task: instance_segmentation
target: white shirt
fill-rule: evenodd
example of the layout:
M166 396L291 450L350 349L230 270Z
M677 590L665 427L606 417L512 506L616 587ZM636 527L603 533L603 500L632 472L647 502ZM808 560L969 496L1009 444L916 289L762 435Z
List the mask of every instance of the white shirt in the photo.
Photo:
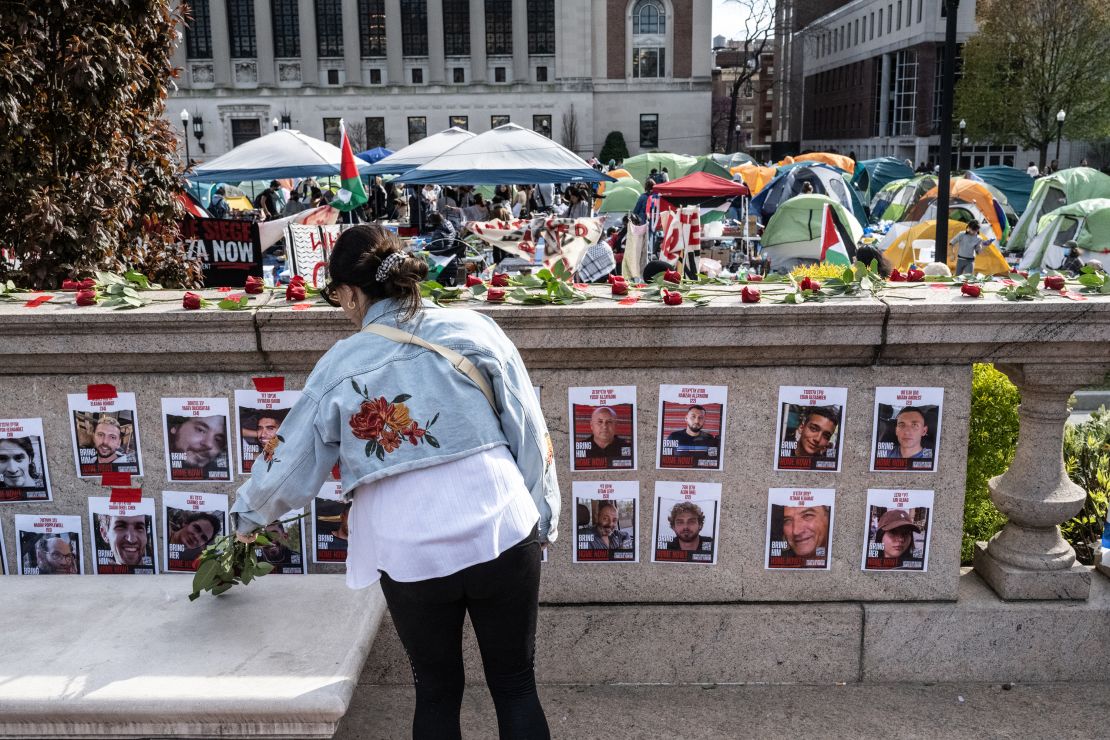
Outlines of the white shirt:
M393 476L357 488L348 520L349 533L346 583L353 590L376 584L383 570L395 581L410 582L446 576L480 563L491 561L526 537L537 523L540 515L507 446L499 446L458 460Z
M1035 178L1039 176L1039 168L1035 165L1030 165L1026 171L1028 176Z

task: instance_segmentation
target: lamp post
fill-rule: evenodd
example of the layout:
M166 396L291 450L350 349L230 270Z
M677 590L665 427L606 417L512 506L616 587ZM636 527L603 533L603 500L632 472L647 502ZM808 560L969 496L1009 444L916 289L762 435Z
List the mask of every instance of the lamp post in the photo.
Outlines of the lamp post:
M967 124L965 119L961 119L958 124L959 132L958 151L956 163L956 170L962 170L962 150L965 139L965 136L964 136Z
M189 148L189 136L188 125L190 116L187 110L183 108L181 112L180 117L182 124L185 147L185 161L183 171L187 171L188 169L190 159Z
M955 71L957 16L960 0L943 0L946 13L946 26L943 62L943 73L941 91L941 128L939 138L939 150L940 176L938 181L937 212L938 223L946 223L949 216L951 174L952 116ZM937 228L934 246L934 259L941 263L947 263L947 250L948 246L947 229Z
M203 123L203 118L199 115L194 115L192 120L193 134L197 140L201 152L205 153L205 145L202 140L204 136Z
M1060 150L1062 133L1066 117L1066 112L1062 109L1056 114L1057 128L1057 135L1055 155L1055 161L1059 168Z

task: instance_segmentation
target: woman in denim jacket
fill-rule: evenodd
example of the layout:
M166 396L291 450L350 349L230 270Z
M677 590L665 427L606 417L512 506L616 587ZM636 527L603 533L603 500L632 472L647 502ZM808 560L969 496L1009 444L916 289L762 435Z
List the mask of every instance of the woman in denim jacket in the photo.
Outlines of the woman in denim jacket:
M480 646L502 738L548 738L548 727L536 692L533 665L541 545L554 540L560 502L549 437L536 394L518 351L493 320L472 311L440 308L420 300L420 284L428 271L423 261L405 254L395 235L375 225L359 225L342 233L329 260L330 283L323 294L358 327L388 326L458 353L475 365L493 394L490 401L477 383L432 349L362 330L338 342L321 358L308 378L302 397L281 425L281 435L268 444L232 509L236 530L245 542L268 523L310 502L338 461L345 495L350 501L347 585L359 589L380 581L395 626L412 664L416 689L414 738L458 738L464 679L460 630L468 612Z

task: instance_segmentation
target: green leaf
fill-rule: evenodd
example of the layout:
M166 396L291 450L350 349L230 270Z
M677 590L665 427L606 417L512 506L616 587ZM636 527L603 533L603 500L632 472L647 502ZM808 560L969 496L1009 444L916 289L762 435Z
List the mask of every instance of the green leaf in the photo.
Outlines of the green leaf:
M440 448L440 444L435 436L431 434L426 432L423 438L430 445L435 448Z
M425 427L426 429L431 427L437 421L440 414L438 411L433 417L431 421L427 423Z
M408 394L400 394L393 399L391 403L394 404L402 403L405 401L409 400L412 396Z
M256 537L255 544L259 545L264 546L271 544L270 538L263 533L259 533ZM252 556L253 554L253 548L252 550Z
M262 562L257 564L256 570L259 577L269 574L274 569L274 565L268 562Z
M351 384L356 394L362 395L362 391L361 391L359 386L356 381L352 378L351 380Z
M365 450L365 454L368 458L375 453L378 447L378 443L374 440L370 440L366 442Z
M383 446L377 444L375 452L376 457L381 461L384 461L385 457L385 450Z

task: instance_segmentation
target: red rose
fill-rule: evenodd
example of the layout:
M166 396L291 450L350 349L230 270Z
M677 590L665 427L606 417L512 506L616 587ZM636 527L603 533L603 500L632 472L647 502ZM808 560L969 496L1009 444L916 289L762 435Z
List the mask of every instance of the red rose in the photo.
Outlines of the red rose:
M763 282L763 276L759 274L750 274L746 277L748 282Z
M676 270L666 270L663 274L663 281L676 284L681 284L681 277L680 273Z
M743 303L758 303L761 299L761 293L759 289L745 286L742 291L741 295Z
M80 289L90 290L95 288L96 284L96 280L92 278L87 278L80 281L78 285Z
M305 286L306 282L304 278L300 274L292 277L289 284L291 286Z
M80 283L76 281L69 279L65 279L62 283L61 289L68 291L75 291L80 289Z
M629 288L627 282L621 279L611 282L611 289L612 295L619 296L627 295Z
M479 278L477 276L468 274L465 281L465 286L468 288L477 286L483 284L483 281Z
M486 293L486 300L490 302L504 302L506 293L505 289L497 288L489 288Z
M491 285L494 287L504 288L509 286L509 277L507 273L494 273L491 280Z
M349 424L355 437L366 440L377 439L384 427L388 416L392 411L392 405L387 403L383 397L372 401L365 401L361 403L359 411L350 417Z
M1065 286L1065 278L1060 275L1050 275L1044 277L1044 288L1052 290L1062 290Z
M260 278L253 276L247 276L244 289L247 294L259 294L263 292L264 288L264 283Z
M286 290L286 300L291 302L303 300L306 298L306 291L303 284L299 285L293 284L291 283Z
M182 306L188 310L196 310L201 308L201 296L192 292L186 292L183 297Z
M80 290L76 296L76 303L80 306L86 306L95 305L97 302L97 296L95 290Z
M913 268L908 271L906 278L908 282L923 282L925 275L923 271Z
M1029 275L1028 271L1019 271L1018 274L1022 276L1023 278L1027 278L1030 276Z
M893 269L890 274L888 280L891 282L906 282L906 277L897 269Z
M623 282L624 280L623 276L613 275L609 275L606 281L610 284L617 282Z
M680 292L664 290L662 294L663 301L665 305L681 305L683 301L683 296Z
M802 290L820 291L821 287L821 284L810 277L806 276L801 281L799 285Z
M975 298L980 297L982 290L980 285L971 283L966 283L961 286L961 293L964 295Z

